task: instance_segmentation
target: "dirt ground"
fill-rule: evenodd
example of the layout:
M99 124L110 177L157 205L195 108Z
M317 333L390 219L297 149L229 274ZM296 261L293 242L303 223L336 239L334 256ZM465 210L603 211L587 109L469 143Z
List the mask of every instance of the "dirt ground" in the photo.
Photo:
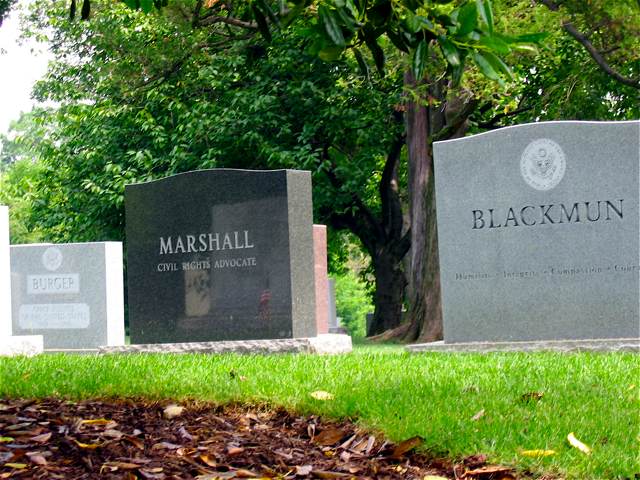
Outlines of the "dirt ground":
M54 399L33 401L0 399L0 479L190 479L270 478L289 479L299 478L350 479L437 479L504 480L517 478L509 468L487 465L485 455L475 455L457 463L414 452L423 441L416 437L395 445L346 421L337 423L314 416L298 416L265 406L215 406L198 403L176 405L131 400L72 402Z

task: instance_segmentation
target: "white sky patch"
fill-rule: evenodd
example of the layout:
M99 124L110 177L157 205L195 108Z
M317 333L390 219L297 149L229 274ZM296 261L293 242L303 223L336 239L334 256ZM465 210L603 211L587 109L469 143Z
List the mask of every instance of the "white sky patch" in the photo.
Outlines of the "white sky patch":
M36 103L31 97L31 92L34 82L42 77L46 71L47 63L50 57L44 45L31 40L17 44L20 32L20 6L27 4L28 0L19 0L18 5L14 6L9 17L5 19L0 29L0 49L5 51L0 54L0 133L7 133L11 121L17 120L22 112L30 111Z

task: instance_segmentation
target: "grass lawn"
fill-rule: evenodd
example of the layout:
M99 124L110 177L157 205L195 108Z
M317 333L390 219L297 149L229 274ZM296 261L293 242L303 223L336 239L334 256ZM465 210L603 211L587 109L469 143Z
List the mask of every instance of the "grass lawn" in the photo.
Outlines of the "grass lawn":
M148 355L76 356L59 354L25 358L0 358L0 398L66 397L72 399L131 397L178 400L187 398L219 403L234 402L279 404L301 413L316 413L336 418L347 417L367 428L380 431L396 442L418 434L425 439L424 447L437 454L456 458L478 453L488 454L491 461L542 474L555 474L570 479L633 479L640 474L640 356L630 353L585 353L407 354L399 347L358 347L353 354L334 356L289 355L269 356ZM593 450L589 456L568 444L567 435L571 432ZM555 455L534 458L523 455L524 450L555 450ZM317 400L309 394L319 390L330 392L335 397L330 400Z

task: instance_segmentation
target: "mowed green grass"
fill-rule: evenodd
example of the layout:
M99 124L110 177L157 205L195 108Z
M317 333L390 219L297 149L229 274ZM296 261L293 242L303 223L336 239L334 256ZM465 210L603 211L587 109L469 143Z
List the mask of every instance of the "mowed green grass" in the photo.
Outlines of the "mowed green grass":
M581 353L407 354L400 348L359 347L353 354L334 356L293 355L263 356L215 355L121 355L101 356L43 355L33 358L0 358L0 398L37 398L54 396L72 399L139 397L177 401L195 399L219 403L236 402L281 405L301 413L315 413L335 418L349 418L396 441L419 435L425 439L424 447L434 453L458 459L467 455L481 453L488 454L491 461L534 472L538 475L555 474L570 479L633 479L640 471L640 356L630 353ZM587 455L569 445L566 438L570 432L592 449L592 455ZM521 451L534 449L554 450L557 454L544 458L528 458ZM316 400L310 394L318 389L335 395L332 400ZM482 409L485 413L476 420L472 419Z

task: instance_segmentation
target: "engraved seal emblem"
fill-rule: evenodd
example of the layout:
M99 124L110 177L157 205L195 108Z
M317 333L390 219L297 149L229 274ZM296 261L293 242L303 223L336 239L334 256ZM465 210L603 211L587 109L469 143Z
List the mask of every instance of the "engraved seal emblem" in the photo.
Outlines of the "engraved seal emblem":
M566 167L566 158L562 149L557 143L549 139L543 138L532 141L525 149L521 156L520 165L521 174L526 182L535 189L543 191L549 190L557 186L564 176Z
M58 269L61 265L63 260L63 256L61 251L55 247L50 247L45 250L42 256L42 263L45 268L50 271L54 271Z

